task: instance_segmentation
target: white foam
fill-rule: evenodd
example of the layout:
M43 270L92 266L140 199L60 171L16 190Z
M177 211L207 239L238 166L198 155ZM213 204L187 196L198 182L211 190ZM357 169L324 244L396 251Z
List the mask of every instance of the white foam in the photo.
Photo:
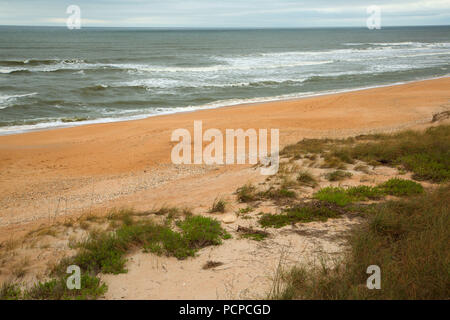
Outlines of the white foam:
M403 46L424 47L448 47L450 46L450 42L436 42L432 43L422 42L370 42L366 43L343 43L343 45L350 46L355 46L370 45L386 47L387 46Z
M166 89L189 88L215 88L238 87L245 87L262 85L267 84L282 84L287 82L298 83L302 83L308 79L308 77L303 78L292 78L274 79L270 78L260 79L255 79L251 81L243 82L216 82L188 80L183 81L181 80L164 79L158 78L141 79L137 80L123 82L119 82L111 85L113 87L142 87L148 89ZM108 85L101 84L102 87L108 87Z
M138 70L150 72L168 72L172 73L179 72L215 72L224 71L241 70L264 69L268 69L285 68L303 66L309 66L325 64L332 63L332 60L328 60L324 61L303 61L299 62L279 63L275 62L269 65L265 64L243 65L216 65L205 67L172 67L150 66L136 66L126 66L129 68L134 68Z
M0 73L4 74L8 74L19 71L26 71L29 69L23 68L0 68Z
M33 92L33 93L22 94L12 95L0 95L0 109L4 109L10 106L10 103L18 99L19 98L37 95L38 94L37 92Z

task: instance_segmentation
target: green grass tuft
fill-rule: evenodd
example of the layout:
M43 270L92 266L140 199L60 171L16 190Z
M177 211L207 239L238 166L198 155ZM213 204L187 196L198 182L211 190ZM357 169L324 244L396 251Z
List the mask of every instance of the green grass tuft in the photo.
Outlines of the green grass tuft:
M413 172L413 178L419 180L429 180L435 182L444 182L450 179L450 125L443 125L434 128L430 128L424 132L407 131L391 135L381 135L376 141L359 144L354 147L346 148L353 158L365 161L375 161L376 163L394 166L399 165L403 166L408 170Z
M302 222L325 221L329 218L334 218L338 217L342 214L342 210L330 204L318 202L311 202L313 203L298 204L287 209L281 214L263 214L259 219L260 226L269 227L280 228L287 225Z
M334 187L330 186L330 187L323 188L314 194L314 198L324 202L333 203L339 206L344 206L358 200L359 199L348 194L344 188L338 187Z
M190 248L197 249L212 245L218 245L222 243L221 239L229 237L228 233L222 228L220 224L217 220L206 217L198 216L194 216L189 218L188 218L183 221L178 223L178 225L182 231L183 238L187 243Z
M384 183L380 184L378 187L380 190L382 192L389 195L400 196L408 196L423 193L424 189L420 184L413 181L395 178L393 178Z
M326 155L324 161L321 166L321 168L334 168L342 170L344 170L346 169L346 165L342 162L342 160L335 156L332 156Z
M378 205L371 211L367 225L353 231L350 238L350 251L343 261L334 268L324 266L317 270L312 270L305 266L298 266L284 274L284 290L274 298L283 299L335 299L339 300L348 299L418 300L429 299L446 299L450 296L449 275L450 262L448 252L450 216L450 187L446 185L438 190L402 200L390 201ZM369 276L366 271L369 265L378 265L381 270L381 290L369 290L365 284Z
M256 187L251 184L247 184L237 189L236 193L239 202L244 202L242 203L251 202L257 200L256 191Z
M302 185L310 187L314 187L318 184L316 179L310 172L306 171L301 171L297 176L297 181L298 181L300 185Z
M290 190L284 189L283 188L279 189L270 188L269 190L262 192L258 194L261 198L265 198L274 200L289 199L293 199L297 197L295 192Z
M393 178L375 187L365 186L359 186L347 188L337 187L329 187L323 188L314 194L314 198L324 202L333 203L340 206L345 206L353 202L368 200L377 200L387 195L400 196L408 196L420 194L424 191L423 187L419 184L413 181Z
M413 173L413 179L420 180L427 180L439 183L449 181L450 177L450 125L442 125L430 128L423 132L417 131L408 131L392 134L383 134L365 135L341 140L321 139L306 139L284 148L281 154L288 157L299 158L306 154L325 154L325 160L321 167L329 168L345 169L345 163L352 163L356 160L361 160L372 166L385 165L394 167L401 166Z
M71 290L67 288L66 282L69 275L68 274L43 282L39 282L30 288L28 289L22 289L20 285L16 283L7 283L3 284L0 290L0 300L18 300L22 299L31 300L87 300L96 299L101 296L106 292L107 288L106 284L102 284L99 278L86 274L81 274L81 289L77 290L78 289Z
M77 290L76 289L72 290L68 289L66 283L67 277L62 277L44 282L39 282L30 289L25 291L22 298L36 300L88 300L95 299L101 296L106 292L107 288L106 284L102 284L99 278L86 274L81 274L81 289Z
M212 207L210 208L209 213L214 213L218 212L223 213L226 211L227 202L223 199L218 199L216 198L213 203Z
M130 214L119 213L108 217L111 219L124 221L115 232L92 232L88 239L76 245L79 250L75 256L63 259L54 269L51 274L53 278L45 282L39 282L30 289L22 290L18 284L4 284L0 289L0 299L95 299L103 295L107 288L97 277L98 273L111 273L115 274L127 272L125 265L127 261L125 255L133 249L140 247L146 251L161 255L173 256L179 259L184 259L190 256L194 256L198 249L208 246L221 244L222 239L228 239L232 236L225 231L217 220L200 216L186 216L184 220L176 222L180 232L175 231L170 228L170 223L162 224L157 224L150 221L135 221ZM68 265L78 265L81 270L81 290L68 290L66 286L67 277L66 270Z
M11 282L4 282L0 288L0 300L19 300L22 296L22 291L19 284Z
M266 239L270 234L268 232L261 230L256 230L256 229L239 226L237 230L238 233L240 233L242 238L250 239L256 241L262 241Z
M353 175L349 172L347 172L340 170L336 170L338 171L333 171L326 174L325 177L328 181L341 181L351 177Z

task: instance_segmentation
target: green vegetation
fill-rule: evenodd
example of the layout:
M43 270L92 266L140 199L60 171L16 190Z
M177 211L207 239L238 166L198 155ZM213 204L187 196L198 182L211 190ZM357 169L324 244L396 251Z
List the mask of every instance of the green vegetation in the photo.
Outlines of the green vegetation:
M382 198L387 194L390 194L382 190L384 189L379 187L374 187L363 185L359 185L361 186L357 186L351 187L345 190L345 193L357 201L372 200L378 200ZM410 181L416 185L421 187L421 185L414 182Z
M280 299L441 299L447 299L450 295L450 266L449 247L450 231L448 227L450 223L450 189L448 185L429 193L423 194L404 200L390 201L379 204L369 213L369 223L364 227L353 231L350 241L351 250L344 260L334 268L323 266L317 270L311 270L302 266L296 267L283 275L285 286L281 293L274 297ZM366 271L369 265L378 265L381 269L381 290L369 290L366 286L368 275Z
M66 275L55 278L45 282L39 282L29 289L22 289L21 284L11 282L3 284L0 290L0 300L17 300L21 299L34 300L82 300L95 299L103 295L107 289L106 285L100 283L100 279L94 276L83 274L81 277L81 290L69 290L67 287L66 282L69 275Z
M175 207L164 206L156 210L154 210L150 212L145 212L142 214L147 215L152 214L162 216L162 215L166 215L169 217L173 217L178 215L180 210L176 207ZM131 215L134 213L127 213L126 211L125 215Z
M269 233L265 231L253 229L254 228L248 228L240 226L239 226L237 230L238 233L240 233L242 238L245 238L257 241L262 241L266 239L269 235Z
M293 199L297 197L296 193L283 187L276 189L272 187L265 191L257 192L256 187L250 184L247 184L236 190L237 197L239 202L252 202L257 200L266 199L277 200L275 201L286 199Z
M345 206L353 202L368 200L376 200L381 198L386 195L403 196L413 195L422 193L424 189L421 185L413 181L394 178L375 187L365 186L359 186L347 188L335 187L329 187L323 188L314 194L314 198L323 201L341 206Z
M259 219L260 226L269 227L280 228L287 225L302 222L321 221L325 221L329 218L336 218L342 214L342 210L338 207L332 204L317 201L307 203L297 204L287 209L281 214L263 214Z
M399 196L408 196L422 193L424 189L421 185L413 181L400 179L396 178L393 178L384 183L380 184L378 187L382 193L390 195Z
M314 198L328 203L333 203L339 206L345 206L355 201L358 201L358 198L350 196L347 192L347 190L343 188L339 187L333 187L329 187L323 188L314 194Z
M225 231L217 220L206 217L200 216L194 216L185 219L184 221L181 221L177 224L182 231L182 235L184 240L190 248L197 249L212 245L218 245L222 243L221 239L228 239L232 236Z
M68 290L66 282L66 277L61 277L44 282L40 282L28 290L23 293L23 298L27 299L40 300L44 299L47 300L70 300L74 299L79 300L95 299L101 296L106 292L107 288L106 284L101 284L100 278L86 274L81 274L81 290Z
M369 172L369 167L366 165L365 165L359 164L361 165L356 165L354 168L354 170L362 172L368 174Z
M353 138L337 140L325 139L304 139L296 144L285 147L280 154L297 159L309 154L324 154L325 159L323 167L329 168L345 169L345 163L352 163L356 160L360 160L372 165L401 166L413 173L413 178L417 180L427 180L435 182L447 182L450 178L450 125L442 125L430 128L423 132L415 131L406 131L394 134L385 134L363 135Z
M325 177L328 181L341 181L351 177L353 175L349 172L344 171L340 170L336 170L338 171L333 171L326 174Z
M413 178L419 180L428 180L436 182L444 182L449 180L450 176L450 125L443 125L434 128L430 128L424 132L407 131L391 135L380 135L376 137L371 137L374 141L356 144L355 146L342 148L341 152L347 153L349 157L377 164L383 164L392 166L401 165L406 169L413 172ZM339 158L339 153L335 155Z
M242 238L252 239L250 240L259 241L263 241L268 236L260 233L247 233L249 234L244 234L243 233Z
M11 282L4 282L0 288L0 300L19 300L22 296L22 291L19 284Z
M108 219L122 222L119 228L113 232L91 232L89 239L75 245L80 251L74 256L64 259L55 267L51 274L53 278L46 282L40 282L28 290L22 290L18 284L4 284L0 290L0 299L95 299L104 294L107 288L96 275L100 273L111 273L115 274L127 272L125 268L126 260L125 255L135 248L142 247L145 251L184 259L195 254L198 249L208 246L221 244L222 239L227 239L232 236L225 231L217 220L200 216L188 216L176 222L179 232L170 229L170 219L166 219L166 224L158 224L147 220L135 221L134 216L142 215L125 209L109 214ZM82 276L81 280L82 290L68 290L66 286L67 277L66 270L69 265L76 265L80 267ZM167 214L174 214L174 210L168 210Z
M279 200L289 198L294 199L292 198L296 198L296 193L293 191L281 188L279 189L270 188L267 191L261 192L258 194L261 198L265 198L275 200Z
M245 208L240 208L237 213L240 214L246 214L251 212L255 210L253 209L255 208L248 206Z
M304 139L295 144L286 146L280 153L280 155L289 157L293 157L295 159L299 159L304 156L311 157L311 154L315 155L316 154L320 154L330 145L335 142L335 140L329 139Z
M297 176L297 180L300 185L302 185L310 187L314 187L318 184L317 181L313 175L307 171L301 171Z
M218 212L223 213L226 211L226 207L227 203L224 199L217 199L217 197L214 201L212 206L209 211L210 213L214 213Z
M326 155L323 163L321 166L321 168L334 168L342 170L344 170L346 169L346 165L341 161L341 159L335 156L332 156Z
M280 189L284 189L287 190L291 188L295 188L298 184L297 181L288 176L282 176L281 178Z
M92 234L90 238L83 243L79 244L80 252L72 259L73 264L80 266L81 269L95 274L99 272L116 274L126 272L125 266L126 260L123 256L134 247L141 246L147 251L162 255L174 256L180 259L184 259L195 254L196 250L205 246L221 244L221 238L227 237L227 233L221 228L219 222L211 218L196 216L190 216L177 223L178 227L181 229L181 233L172 230L169 226L156 224L152 222L136 222L128 225L124 223L115 233L108 233Z
M251 184L247 184L243 186L239 188L238 188L236 192L237 196L239 202L245 202L243 203L250 202L257 200L256 191L256 187Z

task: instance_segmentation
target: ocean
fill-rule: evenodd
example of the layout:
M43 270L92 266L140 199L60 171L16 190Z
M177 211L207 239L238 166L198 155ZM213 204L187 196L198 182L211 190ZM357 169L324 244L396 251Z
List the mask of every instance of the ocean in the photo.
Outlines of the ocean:
M450 26L422 27L396 27L373 30L354 28L219 30L116 28L84 28L76 30L54 27L4 27L0 28L0 135L39 129L142 118L155 115L196 110L247 103L296 98L320 94L380 86L445 76L450 73Z

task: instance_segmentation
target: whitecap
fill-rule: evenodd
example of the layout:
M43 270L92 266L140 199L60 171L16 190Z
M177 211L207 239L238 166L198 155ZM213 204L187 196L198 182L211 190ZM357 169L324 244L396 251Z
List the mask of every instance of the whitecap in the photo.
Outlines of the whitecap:
M22 94L10 95L0 95L0 109L2 109L6 108L10 106L11 102L13 102L19 98L27 97L36 95L38 94L37 92L33 92L33 93Z

